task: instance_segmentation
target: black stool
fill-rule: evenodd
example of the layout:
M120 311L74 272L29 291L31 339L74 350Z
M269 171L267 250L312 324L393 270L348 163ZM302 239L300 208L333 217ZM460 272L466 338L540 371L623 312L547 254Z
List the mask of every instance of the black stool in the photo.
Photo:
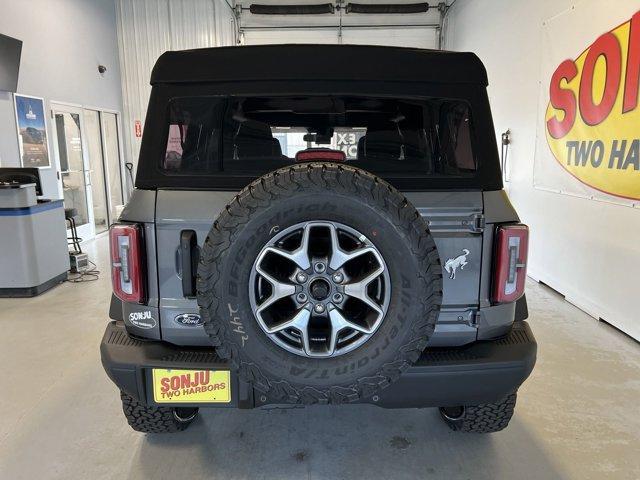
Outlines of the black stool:
M65 208L65 219L68 223L71 231L71 237L67 237L68 244L73 246L74 250L73 253L79 254L83 252L79 243L83 240L78 236L76 225L75 218L78 214L77 209L73 208Z

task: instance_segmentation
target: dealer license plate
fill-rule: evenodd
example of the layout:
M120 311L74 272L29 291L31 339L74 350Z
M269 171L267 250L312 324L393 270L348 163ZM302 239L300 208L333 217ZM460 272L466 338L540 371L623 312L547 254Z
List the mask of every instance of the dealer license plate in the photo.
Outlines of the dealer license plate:
M152 369L154 399L156 403L229 403L231 399L230 371L205 370Z

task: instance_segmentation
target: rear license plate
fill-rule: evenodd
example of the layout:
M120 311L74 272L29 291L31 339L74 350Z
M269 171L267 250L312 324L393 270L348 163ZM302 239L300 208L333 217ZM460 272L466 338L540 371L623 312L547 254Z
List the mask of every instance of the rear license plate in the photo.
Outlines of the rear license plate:
M229 403L231 399L230 371L204 370L153 369L152 374L153 381L154 402L160 403Z

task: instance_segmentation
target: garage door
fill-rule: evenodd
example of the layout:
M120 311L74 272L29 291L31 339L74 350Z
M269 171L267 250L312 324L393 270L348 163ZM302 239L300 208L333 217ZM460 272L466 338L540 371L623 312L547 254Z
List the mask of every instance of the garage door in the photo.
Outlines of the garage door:
M302 30L285 28L279 29L274 27L273 29L264 30L260 29L256 30L245 30L243 33L243 44L248 45L276 44L291 43L310 43L335 44L339 43L338 30L320 29L306 29Z
M348 44L360 44L379 45L438 49L437 32L435 28L415 27L391 28L380 28L360 29L349 29L343 30L343 43Z
M338 28L299 29L288 27L279 28L259 29L254 30L249 28L244 31L244 45L295 43L332 43L380 45L425 48L438 48L438 37L436 28L420 26L415 27L409 26L395 27L377 26L372 28L348 27L342 27L342 43L340 40Z
M336 2L331 13L327 12L320 14L265 14L264 10L257 11L251 1L241 1L242 8L239 20L242 42L247 45L292 43L355 44L382 45L425 48L438 48L438 29L441 13L437 7L431 7L418 13L364 13L349 7L353 4L346 2ZM318 4L318 0L298 0L287 2L280 2L273 0L261 0L257 3L284 8L283 3L292 4L296 6ZM392 0L378 1L372 0L366 5L393 4L397 7L419 5L405 0Z

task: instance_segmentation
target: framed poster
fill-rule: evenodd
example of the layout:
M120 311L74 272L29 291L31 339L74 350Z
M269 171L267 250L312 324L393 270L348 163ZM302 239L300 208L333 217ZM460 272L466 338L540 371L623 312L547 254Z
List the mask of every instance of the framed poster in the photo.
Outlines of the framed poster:
M14 99L19 148L22 167L27 167L50 168L51 164L48 148L44 102L42 98L23 95L15 94Z

